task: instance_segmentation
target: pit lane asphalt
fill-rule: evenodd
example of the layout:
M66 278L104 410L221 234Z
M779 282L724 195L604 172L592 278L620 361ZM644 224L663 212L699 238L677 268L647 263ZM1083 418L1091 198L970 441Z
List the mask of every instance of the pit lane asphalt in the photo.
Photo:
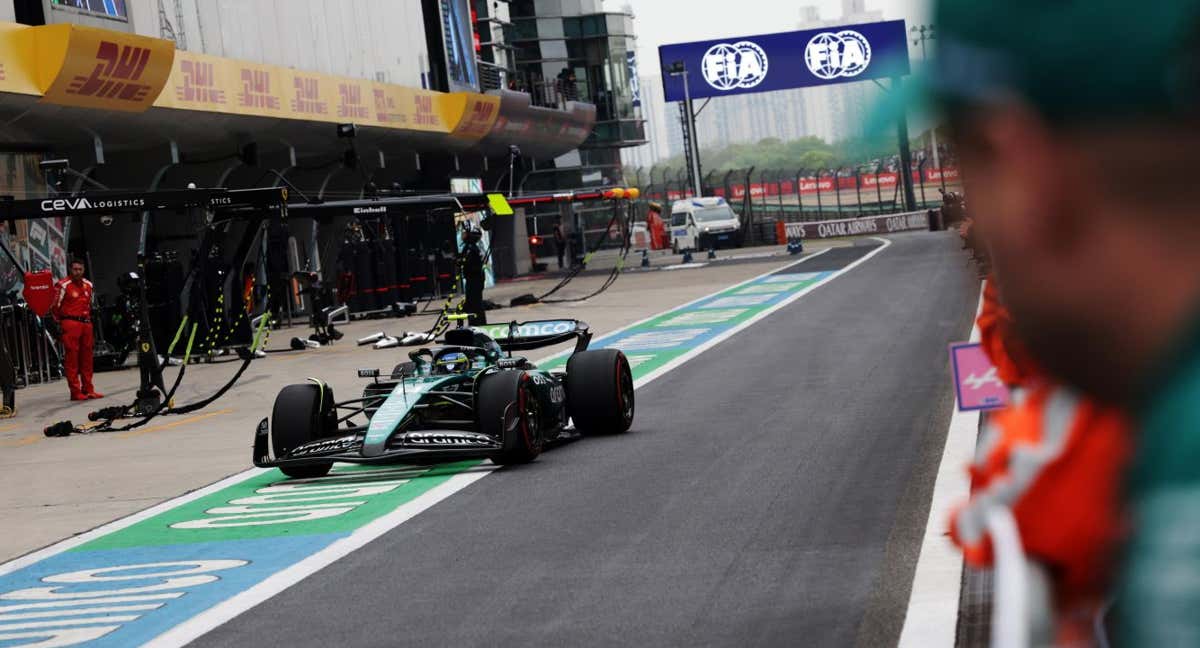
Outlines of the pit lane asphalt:
M952 234L896 235L891 246L864 264L639 390L636 422L628 435L587 439L549 452L533 464L500 470L200 639L194 645L399 646L462 645L494 646L672 645L885 646L898 640L952 403L946 344L967 337L979 289ZM851 261L852 251L834 250L799 267L811 272Z

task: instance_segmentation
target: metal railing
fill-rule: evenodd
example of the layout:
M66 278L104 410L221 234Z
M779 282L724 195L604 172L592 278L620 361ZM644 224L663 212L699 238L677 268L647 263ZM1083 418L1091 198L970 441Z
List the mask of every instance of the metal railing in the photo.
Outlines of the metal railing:
M509 71L505 68L489 62L481 60L477 60L477 64L479 72L480 87L482 91L497 90L506 88Z
M702 180L706 195L724 196L742 220L748 243L783 243L776 240L777 222L806 222L885 215L904 212L901 184L903 180L899 171L877 160L869 163L835 168L781 169L746 169L711 172ZM959 184L947 185L946 174L940 173L929 180L926 161L922 159L912 170L918 209L931 209L942 205L942 196L938 190L960 190ZM649 176L650 184L644 188L645 199L662 202L669 207L669 203L690 193L685 183L665 168L661 174L652 168Z
M7 350L14 369L18 386L28 386L34 384L47 383L62 377L61 354L57 343L50 335L40 318L23 304L11 305L0 306L0 342Z

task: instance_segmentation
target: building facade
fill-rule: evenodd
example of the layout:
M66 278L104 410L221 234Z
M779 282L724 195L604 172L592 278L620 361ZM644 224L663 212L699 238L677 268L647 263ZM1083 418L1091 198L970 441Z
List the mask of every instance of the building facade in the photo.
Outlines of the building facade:
M71 23L171 40L179 50L421 88L429 67L421 0L356 0L352 2L299 3L251 0L0 0L0 20L30 24ZM42 23L37 23L37 11L17 13L22 6L41 6Z
M674 103L669 105L664 101L661 78L652 76L642 76L639 80L642 113L645 120L646 143L639 146L623 149L623 159L627 167L648 169L658 163L674 156L682 154L682 139L679 133L679 114Z
M602 0L513 0L509 6L513 26L510 35L520 88L529 91L537 103L548 106L565 106L576 100L596 106L596 122L586 141L577 149L523 171L521 187L524 191L545 191L624 184L621 150L647 142L636 65L636 40L632 13L627 9L617 12L605 11ZM602 237L609 216L607 211L573 213L564 225L577 240L576 249L590 246L592 237ZM533 232L549 232L561 214L543 210L532 215L529 226Z
M620 12L604 12L602 0L516 0L510 4L513 27L511 35L517 70L523 86L547 106L578 100L596 106L596 126L580 149L556 160L553 169L543 169L527 178L526 189L544 187L548 189L622 183L620 149L646 143L645 130L640 101L635 106L634 87L630 67L630 53L636 51L632 14Z
M473 0L472 7L478 44L478 51L480 70L481 89L488 90L504 88L516 89L515 78L516 70L513 52L509 37L512 28L508 0Z
M67 158L72 174L57 190L95 192L101 187L135 191L177 189L189 186L238 188L288 186L295 200L333 200L396 192L449 192L452 178L480 179L488 189L504 185L512 146L533 160L550 160L575 150L591 134L596 109L578 100L553 107L534 106L530 94L498 89L484 91L477 53L484 51L477 24L495 20L503 37L503 14L494 11L481 21L467 0L359 0L343 3L289 3L272 0L0 0L0 116L7 126L0 147L0 194L32 199L54 191L38 164L44 158ZM26 267L48 267L61 277L69 254L87 254L101 292L113 289L116 278L129 269L141 235L179 242L190 224L163 220L147 231L120 218L103 227L85 227L68 219L24 221L9 235ZM322 267L314 231L298 222L292 226L298 267ZM141 69L102 65L109 50L146 57ZM504 61L506 46L492 42L493 61ZM53 243L53 249L33 250L30 241Z

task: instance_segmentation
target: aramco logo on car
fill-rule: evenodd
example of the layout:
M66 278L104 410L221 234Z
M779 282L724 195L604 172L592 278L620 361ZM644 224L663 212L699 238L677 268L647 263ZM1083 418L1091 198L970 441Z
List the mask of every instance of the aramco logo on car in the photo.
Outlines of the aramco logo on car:
M871 47L868 41L861 33L849 29L837 32L822 32L812 37L805 48L805 61L808 68L818 78L826 80L854 77L866 70L871 60Z
M766 77L769 65L768 57L763 49L751 41L739 41L734 43L719 43L708 49L703 58L702 70L704 78L709 85L718 90L726 91L738 88L751 88L760 84Z

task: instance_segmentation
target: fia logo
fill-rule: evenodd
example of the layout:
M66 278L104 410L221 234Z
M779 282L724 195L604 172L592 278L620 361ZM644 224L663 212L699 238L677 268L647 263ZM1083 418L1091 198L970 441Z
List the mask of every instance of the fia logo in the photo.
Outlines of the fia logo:
M814 75L823 80L832 80L840 77L849 78L861 74L869 65L871 58L871 47L864 35L852 30L844 30L836 33L824 32L816 35L809 41L805 51L805 61L808 68Z
M725 91L741 88L751 88L757 86L765 79L768 69L768 59L763 49L751 41L740 41L735 43L720 43L707 50L702 61L702 71L704 78L709 85L718 90Z

